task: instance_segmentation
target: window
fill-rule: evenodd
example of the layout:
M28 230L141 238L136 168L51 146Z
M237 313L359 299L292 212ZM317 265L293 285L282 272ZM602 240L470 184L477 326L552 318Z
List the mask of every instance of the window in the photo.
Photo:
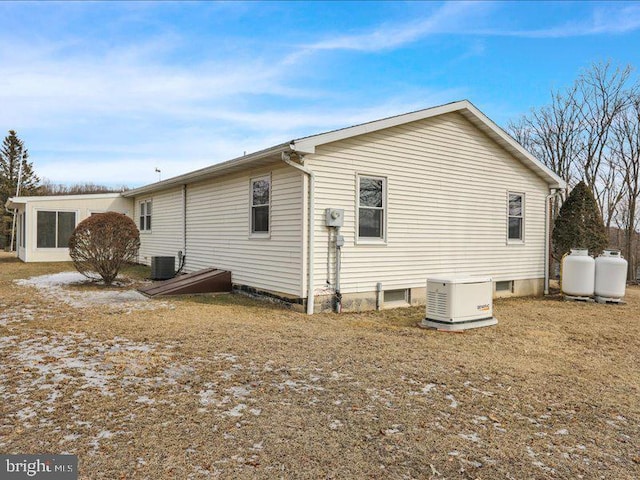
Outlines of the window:
M251 233L269 233L269 220L270 198L270 176L257 179L251 179Z
M524 238L523 234L524 232L524 194L510 193L508 195L508 240L522 241Z
M76 222L76 212L37 211L37 248L68 248L69 239L75 228Z
M409 303L409 293L408 289L399 289L397 290L385 290L383 296L383 300L385 304L405 304Z
M140 206L139 229L141 231L151 231L152 200L147 200L140 202Z
M496 292L502 292L506 291L513 292L513 282L511 281L496 281L495 286Z
M25 224L26 218L26 212L24 212L19 215L18 219L20 223L19 233L20 237L19 242L19 246L24 247L25 247L25 234L26 228Z
M385 219L385 178L367 177L362 176L358 178L358 237L361 239L384 239Z

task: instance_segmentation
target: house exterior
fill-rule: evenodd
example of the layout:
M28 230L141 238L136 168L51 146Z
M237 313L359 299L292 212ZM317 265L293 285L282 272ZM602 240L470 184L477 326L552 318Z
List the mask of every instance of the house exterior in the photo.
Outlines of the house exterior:
M281 298L310 312L332 309L359 310L425 303L427 277L436 275L491 276L496 296L542 294L547 277L548 199L566 187L562 180L533 157L468 101L462 101L287 142L252 154L122 193L130 205L141 232L140 262L149 264L153 255L185 255L184 271L191 272L212 266L231 271L234 287Z
M132 216L132 205L130 200L124 198L118 193L101 194L46 196L28 196L11 198L7 201L6 208L16 211L16 250L19 258L26 262L39 262L70 261L68 245L68 239L78 223L93 214L114 211Z
M491 276L496 284L496 296L541 294L544 290L548 196L566 186L562 180L541 164L469 102L463 101L288 142L262 151L123 193L132 200L141 229L140 261L148 263L153 255L176 255L178 249L185 254L185 272L212 266L231 271L234 285L303 304L313 297L308 312L331 308L339 291L344 309L355 310L394 305L424 303L426 277L447 274ZM338 232L335 227L327 227L326 209L343 210L343 223ZM151 205L152 226L146 229L142 218Z

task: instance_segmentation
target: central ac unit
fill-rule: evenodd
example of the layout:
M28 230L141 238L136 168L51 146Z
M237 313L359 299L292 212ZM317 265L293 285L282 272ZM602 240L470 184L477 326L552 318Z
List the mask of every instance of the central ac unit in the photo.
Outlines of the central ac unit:
M427 295L426 316L420 325L424 327L453 331L493 325L497 324L497 319L493 317L493 307L492 303L493 289L492 279L487 277L478 278L470 277L447 277L428 278L427 283Z

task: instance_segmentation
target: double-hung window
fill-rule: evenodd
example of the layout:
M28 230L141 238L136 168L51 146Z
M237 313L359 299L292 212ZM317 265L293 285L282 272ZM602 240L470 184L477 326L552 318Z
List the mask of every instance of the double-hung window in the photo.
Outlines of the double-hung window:
M140 202L139 231L151 231L152 200L146 200L141 202Z
M386 183L386 178L378 177L358 176L358 239L384 240L385 236Z
M265 177L257 178L251 180L251 234L268 234L270 231L270 201L271 179L269 175Z
M75 228L76 224L76 212L50 211L37 211L37 224L36 229L37 243L36 241L37 248L68 248L69 239Z
M516 242L524 240L524 195L520 193L516 193L508 192L508 241L514 241Z

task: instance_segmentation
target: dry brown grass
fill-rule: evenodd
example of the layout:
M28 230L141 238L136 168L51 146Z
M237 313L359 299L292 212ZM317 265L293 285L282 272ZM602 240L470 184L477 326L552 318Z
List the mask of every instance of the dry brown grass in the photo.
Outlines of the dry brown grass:
M68 452L80 455L81 478L415 478L462 479L595 478L630 479L640 478L640 359L640 288L629 288L626 306L568 303L557 298L496 300L497 326L455 335L417 329L424 312L421 308L354 314L308 316L238 296L187 297L161 302L152 311L107 307L74 308L39 295L33 288L13 284L14 279L71 269L69 264L23 264L0 256L0 315L11 320L0 328L0 375L3 398L0 431L0 451L9 453Z

